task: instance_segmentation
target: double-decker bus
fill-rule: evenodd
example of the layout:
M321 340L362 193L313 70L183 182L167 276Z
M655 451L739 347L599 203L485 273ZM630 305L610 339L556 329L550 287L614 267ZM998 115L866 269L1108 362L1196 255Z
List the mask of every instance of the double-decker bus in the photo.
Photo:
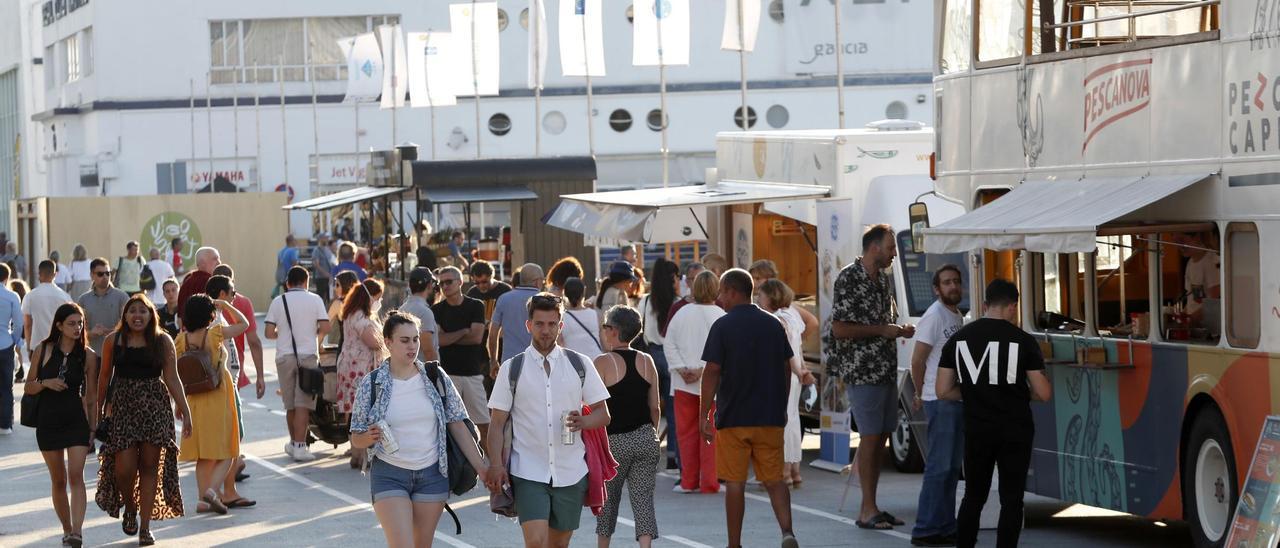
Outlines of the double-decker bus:
M1041 495L1159 519L1186 519L1197 546L1222 546L1265 416L1280 412L1280 0L938 0L936 14L936 193L965 206L967 214L921 231L927 252L970 252L974 295L996 276L1016 281L1023 292L1021 325L1042 341L1055 391L1051 402L1034 405L1037 434L1027 489Z

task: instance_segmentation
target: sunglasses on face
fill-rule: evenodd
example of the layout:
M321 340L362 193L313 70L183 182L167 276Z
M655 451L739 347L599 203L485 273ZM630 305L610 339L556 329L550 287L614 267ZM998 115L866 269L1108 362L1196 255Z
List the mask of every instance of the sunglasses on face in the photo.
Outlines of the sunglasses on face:
M106 271L98 271L94 272L94 275L98 277L105 277L111 274L109 270L104 270Z
M456 279L443 279L438 282L443 287L447 287L453 285L459 281Z

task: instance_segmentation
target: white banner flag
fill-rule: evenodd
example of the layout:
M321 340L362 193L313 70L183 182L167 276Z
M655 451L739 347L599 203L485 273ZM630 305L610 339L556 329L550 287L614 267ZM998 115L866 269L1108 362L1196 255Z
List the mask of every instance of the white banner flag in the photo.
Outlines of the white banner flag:
M408 60L404 40L404 36L399 25L382 25L378 27L382 45L383 61L384 67L381 104L381 108L403 107L408 86Z
M725 0L725 13L722 38L722 50L742 50L750 52L754 50L761 14L761 7L760 0ZM744 48L739 39L739 4L741 6L742 29Z
M414 108L456 105L455 81L468 75L457 66L451 34L446 32L407 33L409 76L409 94Z
M348 67L348 87L344 102L371 102L377 99L382 90L383 62L377 40L373 33L366 33L357 36L338 40L338 44L346 56Z
M495 2L450 4L451 33L456 61L461 68L463 75L455 84L455 93L460 96L497 95L499 87L499 36L497 6ZM472 5L476 12L472 14Z
M528 12L529 16L528 50L529 54L528 69L528 88L533 89L542 89L545 84L545 80L549 46L548 42L547 21L545 11L545 0L529 0Z
M560 58L563 76L588 76L596 77L605 76L605 64L603 38L601 0L560 0L559 23Z
M634 5L633 66L683 66L689 64L690 48L690 17L688 0L637 0Z

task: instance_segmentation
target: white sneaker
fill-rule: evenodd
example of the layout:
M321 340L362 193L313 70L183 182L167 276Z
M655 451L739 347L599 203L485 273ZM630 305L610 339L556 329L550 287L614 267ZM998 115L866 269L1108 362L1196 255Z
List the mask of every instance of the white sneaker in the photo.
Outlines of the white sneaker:
M696 493L698 489L684 489L680 483L676 483L672 491L678 494L689 494Z
M14 431L13 430L12 428L2 428L4 429L0 429L0 435L12 435Z
M285 455L291 458L295 457L294 456L294 446L291 441L287 441L284 447L284 451Z
M297 462L310 462L316 460L316 456L312 454L307 446L304 445L300 446L296 446L293 450L293 459Z

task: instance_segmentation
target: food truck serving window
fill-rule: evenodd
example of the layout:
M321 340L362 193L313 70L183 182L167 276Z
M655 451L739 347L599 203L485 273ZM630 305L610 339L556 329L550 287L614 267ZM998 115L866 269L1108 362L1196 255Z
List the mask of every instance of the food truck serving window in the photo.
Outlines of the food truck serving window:
M907 309L911 317L921 317L936 299L932 283L934 272L943 265L952 264L959 266L962 273L962 287L969 287L969 270L964 267L966 253L935 254L915 253L911 251L911 233L908 229L897 234L899 255L898 267L902 269L907 299ZM967 289L959 307L963 311L967 312L971 306Z

